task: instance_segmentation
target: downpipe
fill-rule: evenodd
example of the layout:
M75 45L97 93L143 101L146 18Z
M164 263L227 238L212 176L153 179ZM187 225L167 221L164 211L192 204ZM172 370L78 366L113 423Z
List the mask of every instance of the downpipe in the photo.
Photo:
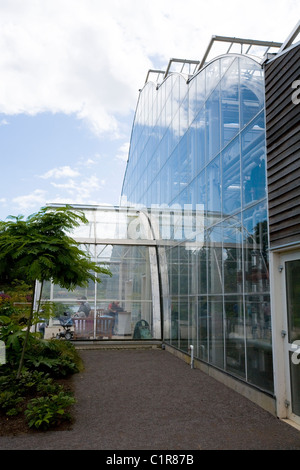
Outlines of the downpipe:
M194 346L192 345L190 345L188 349L189 349L191 358L190 361L190 365L192 370L194 367Z

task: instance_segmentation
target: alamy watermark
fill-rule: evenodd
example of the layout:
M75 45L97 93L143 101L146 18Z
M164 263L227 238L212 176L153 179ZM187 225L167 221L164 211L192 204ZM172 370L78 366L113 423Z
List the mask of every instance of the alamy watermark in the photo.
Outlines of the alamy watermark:
M291 348L293 351L294 349L293 355L292 353L291 359L293 364L298 365L300 362L300 340L296 340L292 343Z
M295 80L292 84L291 88L296 90L292 93L292 95L291 99L293 103L293 104L298 105L300 102L300 80Z

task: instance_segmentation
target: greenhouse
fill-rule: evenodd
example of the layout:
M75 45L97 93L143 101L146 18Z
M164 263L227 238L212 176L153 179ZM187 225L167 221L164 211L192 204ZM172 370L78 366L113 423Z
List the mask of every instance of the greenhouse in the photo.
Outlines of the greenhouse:
M156 72L157 82L148 79L140 93L133 127L128 162L122 190L123 203L129 206L139 205L160 210L161 221L175 209L177 216L169 243L165 243L162 222L158 251L164 269L161 278L161 287L164 342L181 351L188 353L192 344L195 357L205 363L269 392L273 391L272 345L271 334L267 215L264 73L259 59L247 54L232 53L219 56L205 65L182 61L182 69L189 67L189 73L172 72L171 67L165 75ZM195 220L201 220L188 235L181 224L188 212L195 215Z
M300 31L299 23L284 44L213 36L202 61L171 59L166 70L149 70L144 86L140 89L132 130L129 153L119 206L72 206L85 212L89 224L78 227L73 236L98 264L109 268L112 275L101 275L101 281L70 293L50 283L43 287L43 301L53 303L57 309L56 317L50 321L45 335L67 338L66 329L70 332L69 339L101 345L130 344L156 344L199 367L270 411L299 424L299 339L298 288L300 254L298 205L290 202L299 200L299 113L298 88L300 43L293 44ZM226 50L208 59L215 42L226 46ZM88 307L88 315L81 314Z

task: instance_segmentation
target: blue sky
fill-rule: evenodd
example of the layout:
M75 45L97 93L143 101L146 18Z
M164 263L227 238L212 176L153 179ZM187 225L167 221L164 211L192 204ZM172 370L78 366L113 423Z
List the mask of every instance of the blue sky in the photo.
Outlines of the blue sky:
M122 145L122 139L115 139L108 137L100 137L94 134L85 123L78 120L74 115L43 113L36 116L30 116L23 114L11 116L0 115L0 149L1 161L5 162L2 172L1 192L0 201L2 220L8 215L27 215L38 210L46 203L113 204L118 204L125 169L128 150L127 140L131 130L130 123L133 118L133 114L123 126L125 139Z
M300 18L299 0L254 0L250 1L226 0L151 0L0 0L0 159L1 163L0 220L4 220L8 215L29 215L48 203L118 204L126 165L132 125L139 90L143 86L148 69L165 69L170 58L201 59L212 35L219 35L277 41L284 41Z

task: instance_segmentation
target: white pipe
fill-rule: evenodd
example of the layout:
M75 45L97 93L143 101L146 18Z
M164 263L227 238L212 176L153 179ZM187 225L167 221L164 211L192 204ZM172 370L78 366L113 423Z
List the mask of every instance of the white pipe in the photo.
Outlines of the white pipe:
M194 367L194 346L192 345L191 344L189 348L191 352L191 363L190 361L191 369L195 368Z

